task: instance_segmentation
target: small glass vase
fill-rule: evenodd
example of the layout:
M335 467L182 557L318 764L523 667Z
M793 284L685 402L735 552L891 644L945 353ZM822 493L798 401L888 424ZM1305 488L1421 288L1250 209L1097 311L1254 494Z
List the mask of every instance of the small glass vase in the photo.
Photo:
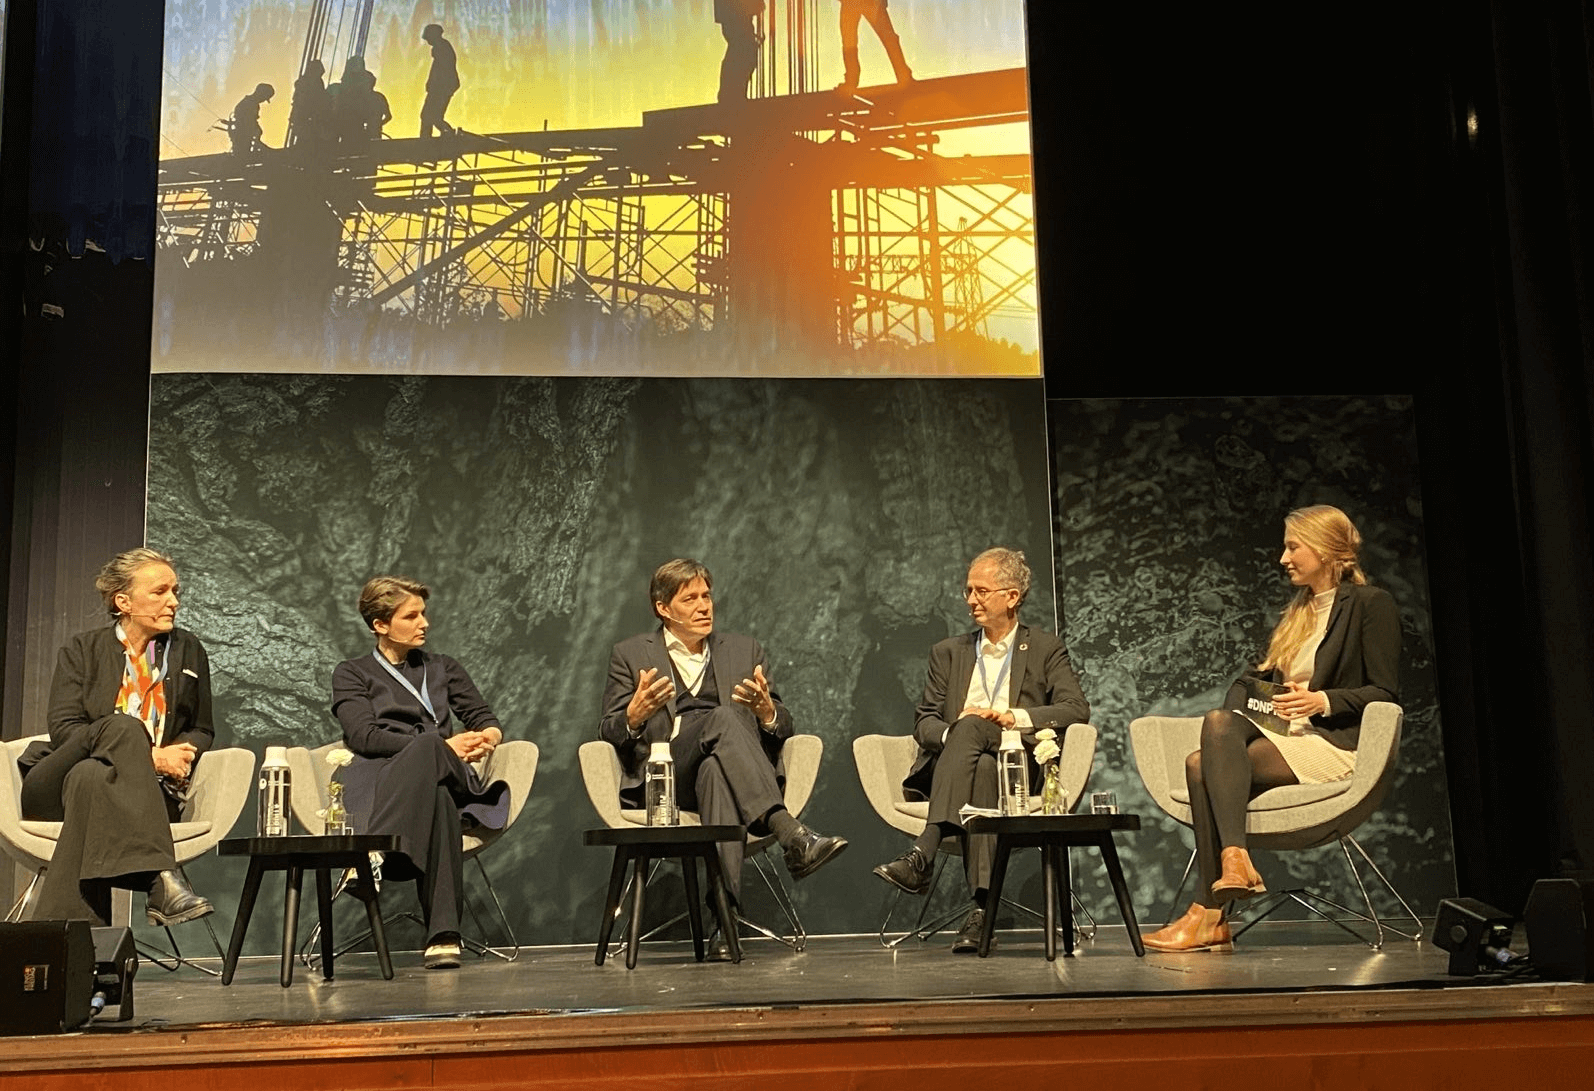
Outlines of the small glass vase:
M325 813L325 835L330 836L340 836L352 834L352 828L343 798L344 785L334 779L328 786L328 801Z
M1066 794L1061 786L1057 761L1047 763L1041 801L1042 805L1041 810L1044 815L1062 815L1067 813L1067 805Z

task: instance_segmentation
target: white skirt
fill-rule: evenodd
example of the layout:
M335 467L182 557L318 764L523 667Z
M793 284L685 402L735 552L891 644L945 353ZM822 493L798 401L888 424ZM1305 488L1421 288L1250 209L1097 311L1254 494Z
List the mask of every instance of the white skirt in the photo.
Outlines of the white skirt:
M1355 751L1344 750L1336 746L1320 733L1309 728L1304 733L1285 735L1271 734L1267 737L1278 749L1300 783L1307 784L1328 782L1347 778L1355 771Z

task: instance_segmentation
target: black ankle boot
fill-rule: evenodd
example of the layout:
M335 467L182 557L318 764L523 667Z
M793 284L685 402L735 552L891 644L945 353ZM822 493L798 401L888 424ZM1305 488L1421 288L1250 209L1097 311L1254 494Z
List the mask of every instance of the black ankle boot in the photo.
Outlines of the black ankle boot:
M183 874L176 870L166 870L157 874L149 890L146 909L148 922L152 925L168 927L198 919L211 913L213 908L210 902L194 892Z

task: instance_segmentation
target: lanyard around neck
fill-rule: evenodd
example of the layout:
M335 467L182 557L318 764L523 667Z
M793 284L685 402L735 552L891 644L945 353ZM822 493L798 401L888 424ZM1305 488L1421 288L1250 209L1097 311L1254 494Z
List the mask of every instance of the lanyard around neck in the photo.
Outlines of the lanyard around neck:
M420 689L418 690L379 650L373 651L373 656L411 695L416 697L434 723L438 723L438 719L427 689L427 668L424 662Z
M1010 671L1015 643L1011 633L1005 656L993 687L987 680L983 648L987 638L982 631L976 642L976 660L979 671L980 681L987 703L987 707L991 707Z

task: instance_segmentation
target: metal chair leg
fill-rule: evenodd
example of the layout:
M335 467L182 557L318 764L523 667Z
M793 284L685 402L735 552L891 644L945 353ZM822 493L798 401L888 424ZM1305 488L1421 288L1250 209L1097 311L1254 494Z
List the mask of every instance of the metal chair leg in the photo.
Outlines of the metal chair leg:
M516 961L520 952L518 939L506 914L488 873L478 853L474 858L495 910L512 947L511 954L506 954L474 938L462 936L462 944L479 955L491 955L506 962ZM472 916L482 934L487 934L473 909Z
M887 934L891 919L902 894L902 890L894 888L892 899L881 922L878 934L881 945L888 949L894 949L911 937L925 941L946 928L967 913L967 908L962 906L939 917L927 925L925 921L932 900L942 878L947 857L947 853L937 852L930 890L925 897L914 926L908 931L888 941Z
M760 851L751 858L752 863L781 910L791 928L791 935L782 935L756 921L739 915L739 923L759 934L782 943L798 953L805 949L807 934L796 908L778 873L765 864L765 851Z
M1339 840L1339 846L1364 901L1366 913L1352 909L1326 897L1301 888L1294 888L1273 893L1247 910L1256 912L1234 935L1235 940L1285 904L1293 902L1324 920L1334 924L1374 950L1382 950L1386 930L1414 942L1422 941L1421 922L1404 899L1354 838L1347 834ZM1346 844L1348 839L1417 926L1416 933L1409 933L1393 927L1380 918L1372 904L1370 895ZM1348 925L1342 917L1330 915L1318 906L1324 906L1340 914L1374 927L1376 938L1371 940Z
M163 950L135 937L135 948L147 961L168 972L174 972L185 965L213 977L220 977L222 972L199 964L181 953L171 926L162 926L170 946L170 951ZM216 952L218 966L225 961L225 953L215 932L209 914L201 919L205 926ZM177 869L187 880L186 871L181 866Z
M16 923L21 921L32 900L32 896L42 877L42 872L36 872L27 886L8 912L4 919L4 923Z

